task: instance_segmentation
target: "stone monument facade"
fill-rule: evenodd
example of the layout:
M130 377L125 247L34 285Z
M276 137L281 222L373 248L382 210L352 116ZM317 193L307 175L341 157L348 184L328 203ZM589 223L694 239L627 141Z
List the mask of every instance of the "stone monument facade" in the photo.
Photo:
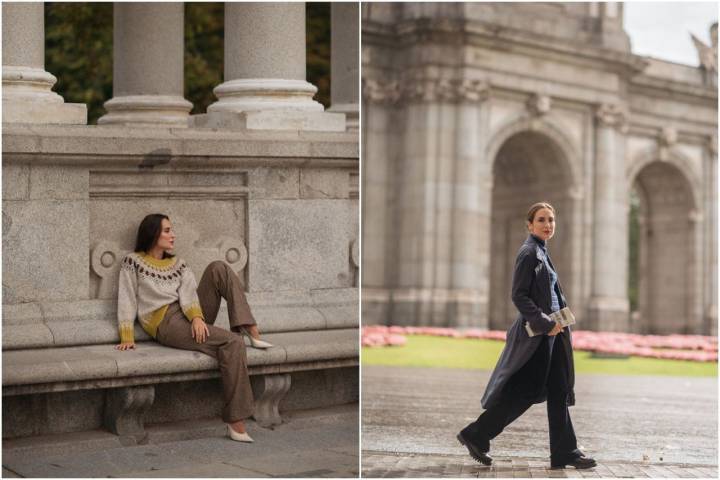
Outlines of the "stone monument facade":
M505 4L481 3L371 3L362 5L363 199L363 322L505 329L516 316L509 294L514 257L526 234L524 215L536 201L549 201L557 208L557 233L549 246L571 305L584 329L654 333L691 333L715 335L717 327L717 72L634 55L622 26L623 5L615 2ZM628 298L629 213L631 197L639 198L639 278L638 311L631 316Z
M216 366L208 356L159 347L136 325L137 351L118 352L116 309L118 268L123 255L133 249L137 226L146 213L168 213L177 232L176 253L185 259L198 277L211 261L225 261L242 278L261 331L276 347L265 351L247 350L260 424L276 424L284 410L354 402L358 399L358 313L359 152L357 122L359 92L344 83L357 72L358 38L337 32L358 31L358 4L332 4L332 107L329 111L312 99L317 89L305 77L305 3L226 3L225 8L225 79L214 90L217 100L204 115L189 116L192 104L183 97L183 3L115 3L113 93L97 126L86 125L86 105L69 104L51 90L56 78L44 69L43 3L3 3L3 434L6 438L104 427L137 440L143 439L143 423L170 421L220 412ZM227 312L223 306L218 324L227 327Z

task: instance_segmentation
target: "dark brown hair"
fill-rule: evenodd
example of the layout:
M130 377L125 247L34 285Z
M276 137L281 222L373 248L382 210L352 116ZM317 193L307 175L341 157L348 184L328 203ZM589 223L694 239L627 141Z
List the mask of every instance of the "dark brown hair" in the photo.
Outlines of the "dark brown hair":
M165 219L169 220L169 216L162 214L149 214L141 222L138 228L135 248L134 252L148 252L156 243L162 231L162 220ZM163 253L163 258L172 258L174 255L164 252Z
M544 208L548 209L554 213L555 213L553 206L546 202L539 202L531 206L527 214L527 222L532 223L536 214L538 210Z

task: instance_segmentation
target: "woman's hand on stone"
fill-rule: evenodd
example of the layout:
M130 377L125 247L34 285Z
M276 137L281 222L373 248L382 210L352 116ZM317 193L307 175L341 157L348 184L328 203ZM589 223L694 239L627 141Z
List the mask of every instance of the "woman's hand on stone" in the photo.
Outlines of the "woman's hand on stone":
M197 343L204 343L209 336L209 331L206 324L203 319L199 317L195 317L192 321L191 332L192 330L192 336Z
M122 351L131 349L135 349L135 345L134 342L126 342L115 346L115 348Z
M554 336L561 332L564 328L561 323L555 322L555 325L551 331L546 334L549 336Z

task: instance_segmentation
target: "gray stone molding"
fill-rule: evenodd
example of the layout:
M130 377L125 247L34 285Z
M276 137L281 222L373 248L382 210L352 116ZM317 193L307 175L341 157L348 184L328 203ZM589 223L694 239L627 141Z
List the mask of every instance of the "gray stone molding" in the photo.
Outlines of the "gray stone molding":
M103 415L104 426L113 433L121 437L131 437L137 443L143 442L147 435L144 428L144 417L152 405L155 397L155 387L151 385L136 386L107 389L105 400L105 407Z
M279 410L279 405L289 390L291 385L291 376L288 372L283 374L269 375L264 375L260 377L258 382L253 383L253 389L255 397L255 411L253 416L259 425L266 428L281 424L282 420Z

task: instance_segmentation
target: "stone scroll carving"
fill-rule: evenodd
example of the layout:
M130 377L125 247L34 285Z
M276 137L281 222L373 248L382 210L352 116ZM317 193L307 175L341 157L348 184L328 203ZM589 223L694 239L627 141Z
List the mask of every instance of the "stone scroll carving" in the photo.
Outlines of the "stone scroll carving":
M96 243L92 248L90 254L90 269L100 280L95 292L90 295L94 298L115 298L117 291L117 281L120 262L129 250L121 249L117 243L105 240ZM240 276L247 265L248 259L248 252L244 242L240 239L229 237L220 237L219 242L210 247L200 247L185 259L193 265L206 265L213 261L218 260L224 261ZM195 271L195 275L199 277L202 271Z
M283 374L265 375L257 377L252 377L253 386L253 390L255 397L255 405L254 418L261 427L269 428L282 423L282 419L279 412L279 405L289 390L291 385L291 376L288 372Z

